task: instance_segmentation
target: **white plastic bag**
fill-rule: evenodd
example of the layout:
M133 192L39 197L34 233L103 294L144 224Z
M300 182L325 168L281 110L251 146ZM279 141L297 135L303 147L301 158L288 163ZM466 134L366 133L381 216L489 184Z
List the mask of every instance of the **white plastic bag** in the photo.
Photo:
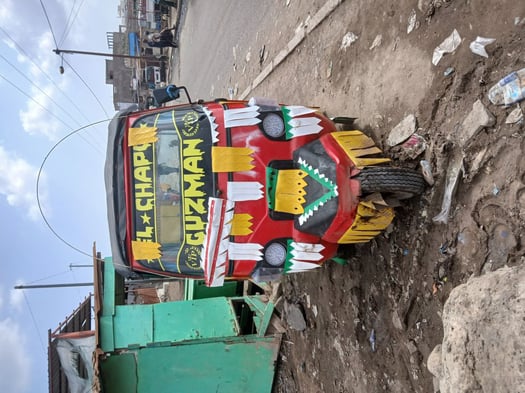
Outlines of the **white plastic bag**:
M486 51L485 46L491 44L496 40L492 38L488 38L480 37L478 36L474 42L473 40L470 44L470 48L473 53L482 56L488 59L488 55Z
M457 49L461 42L461 38L457 30L455 28L451 35L444 40L439 46L435 48L433 55L432 62L436 66L445 53L449 53L453 52Z

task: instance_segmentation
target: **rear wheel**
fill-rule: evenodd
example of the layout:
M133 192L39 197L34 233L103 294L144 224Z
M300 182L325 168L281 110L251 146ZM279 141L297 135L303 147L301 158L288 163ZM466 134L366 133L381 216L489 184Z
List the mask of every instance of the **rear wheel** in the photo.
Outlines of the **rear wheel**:
M378 167L367 167L363 168L356 178L360 181L362 194L369 194L378 192L384 194L393 196L399 199L406 199L422 193L425 186L425 182L423 176L417 171L406 168L384 167L376 166Z

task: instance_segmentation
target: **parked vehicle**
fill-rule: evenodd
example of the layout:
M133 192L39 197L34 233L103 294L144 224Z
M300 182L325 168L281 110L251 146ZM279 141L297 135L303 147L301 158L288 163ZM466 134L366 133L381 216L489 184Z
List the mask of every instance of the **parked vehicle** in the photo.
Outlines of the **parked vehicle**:
M210 286L221 286L226 279L272 280L285 273L309 270L336 256L340 244L368 242L392 222L394 211L378 194L405 198L423 192L424 181L420 173L404 168L393 168L371 138L359 130L339 131L335 122L346 122L349 118L328 119L318 108L282 105L273 100L257 99L246 101L217 100L210 102L193 102L185 88L160 91L157 96L164 100L177 98L183 89L189 103L144 111L127 110L119 113L111 122L106 169L106 180L112 253L116 266L126 266L132 274L140 273L202 279Z

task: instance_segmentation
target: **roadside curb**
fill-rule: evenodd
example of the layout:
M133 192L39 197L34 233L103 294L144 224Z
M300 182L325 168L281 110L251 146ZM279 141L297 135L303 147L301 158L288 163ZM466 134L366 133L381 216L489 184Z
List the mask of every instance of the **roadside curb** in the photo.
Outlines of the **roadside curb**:
M297 31L292 39L288 43L262 71L242 93L239 97L239 99L244 100L249 96L251 92L261 84L291 53L318 25L334 11L344 0L328 0L325 4L313 17L304 28Z

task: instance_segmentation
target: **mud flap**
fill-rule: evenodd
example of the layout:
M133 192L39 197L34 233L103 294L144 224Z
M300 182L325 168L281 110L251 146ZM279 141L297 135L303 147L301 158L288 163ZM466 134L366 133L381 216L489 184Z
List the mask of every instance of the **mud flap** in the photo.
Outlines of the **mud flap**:
M359 243L364 243L369 241L380 233L389 226L395 216L393 208L376 204L370 201L361 201L358 206L356 217L351 227L338 241L339 244Z
M331 134L340 146L356 166L356 167L361 168L365 166L375 165L390 162L389 158L382 157L372 158L365 157L381 153L383 152L377 147L372 139L356 129L352 131L345 131L335 132Z

